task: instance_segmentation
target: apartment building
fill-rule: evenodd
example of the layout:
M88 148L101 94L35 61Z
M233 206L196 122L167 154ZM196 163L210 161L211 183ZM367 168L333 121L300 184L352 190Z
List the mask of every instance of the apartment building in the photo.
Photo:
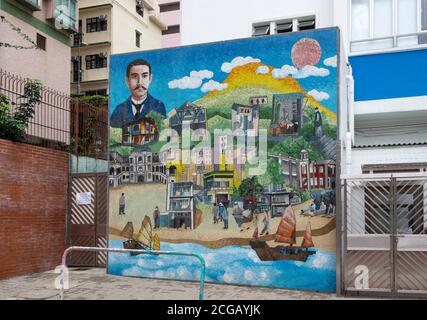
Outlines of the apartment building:
M167 27L160 18L160 9L157 0L79 0L78 7L80 18L78 22L78 33L73 36L72 44L71 71L71 93L82 95L108 95L109 67L109 56L113 54L161 48L162 44L162 33Z
M77 30L78 13L76 7L77 0L62 1L58 0L5 0L0 2L0 14L2 18L0 22L0 42L4 45L0 46L0 68L21 77L26 78L38 79L46 86L66 94L70 93L69 80L70 66L68 62L70 58L70 35Z
M163 48L180 46L181 42L180 30L181 22L181 15L180 0L158 0L160 8L160 17L163 22L167 25L167 30L162 30L162 46Z
M427 193L427 61L427 0L268 0L264 1L250 0L181 0L182 19L181 32L182 44L186 45L258 36L263 36L337 26L341 34L340 41L345 53L341 58L348 62L340 68L340 102L343 107L338 114L339 135L338 140L340 148L337 154L337 288L338 294L371 294L384 296L421 295L427 291L426 273ZM365 274L370 278L359 285L356 281Z

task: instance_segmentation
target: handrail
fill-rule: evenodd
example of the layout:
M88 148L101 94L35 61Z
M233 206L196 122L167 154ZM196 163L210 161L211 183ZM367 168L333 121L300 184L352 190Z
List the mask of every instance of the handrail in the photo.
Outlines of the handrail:
M64 266L66 269L66 259L69 252L74 251L82 251L101 252L124 253L129 253L133 252L142 254L157 255L163 254L166 255L192 256L197 258L201 264L200 282L199 291L199 300L204 300L204 284L205 278L206 264L204 259L200 254L182 252L172 251L145 250L137 249L106 248L73 246L66 249L63 254L62 259L62 265L60 285L60 299L63 300L64 288Z

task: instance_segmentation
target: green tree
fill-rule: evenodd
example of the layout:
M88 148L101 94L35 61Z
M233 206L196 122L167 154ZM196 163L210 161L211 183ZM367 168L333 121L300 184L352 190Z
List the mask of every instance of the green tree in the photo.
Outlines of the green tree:
M252 196L256 197L261 195L263 191L263 187L258 181L257 176L252 176L254 177L249 177L244 179L239 187L239 194L244 197L247 196Z
M263 185L264 186L272 184L275 185L280 185L284 183L284 178L282 173L282 169L280 165L276 159L269 158L267 164L267 169L265 173L258 178L259 183Z
M164 129L164 119L165 119L160 113L152 111L150 111L146 116L146 118L150 118L154 119L156 125L157 125L159 133Z
M109 101L108 97L99 95L95 95L93 96L83 96L79 98L80 100L81 101L92 105L98 107L105 105L108 105L108 101Z
M36 80L26 79L24 89L24 93L22 97L23 102L17 105L13 113L11 110L10 103L7 97L3 95L0 95L0 138L16 141L22 141L25 137L25 132L28 126L28 123L35 113L35 107L41 102L41 91L42 85L40 81Z
M290 157L298 159L300 158L300 154L303 149L307 151L311 160L322 160L323 158L320 152L316 149L307 141L302 137L293 138L287 139L278 144L275 145L271 151L272 154L277 155L281 154L282 155L286 155Z

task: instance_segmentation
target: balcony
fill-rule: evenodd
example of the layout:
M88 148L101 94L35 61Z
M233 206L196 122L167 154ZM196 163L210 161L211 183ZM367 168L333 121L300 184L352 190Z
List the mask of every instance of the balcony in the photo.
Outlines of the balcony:
M78 17L77 4L76 0L53 0L48 2L46 19L54 23L57 29L61 29L67 32L73 33L78 31L77 26Z
M19 3L29 9L33 11L40 11L41 9L41 4L42 0L15 0Z

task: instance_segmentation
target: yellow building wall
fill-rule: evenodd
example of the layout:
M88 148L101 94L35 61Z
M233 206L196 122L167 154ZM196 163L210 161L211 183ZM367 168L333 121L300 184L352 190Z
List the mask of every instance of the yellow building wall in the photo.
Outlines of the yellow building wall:
M112 9L113 28L112 31L112 54L116 54L143 50L156 49L161 48L162 44L162 32L160 28L149 20L149 9L145 9L143 17L136 13L134 0L121 0L119 1L114 1L114 5ZM141 46L139 49L136 45L136 31L141 32Z

